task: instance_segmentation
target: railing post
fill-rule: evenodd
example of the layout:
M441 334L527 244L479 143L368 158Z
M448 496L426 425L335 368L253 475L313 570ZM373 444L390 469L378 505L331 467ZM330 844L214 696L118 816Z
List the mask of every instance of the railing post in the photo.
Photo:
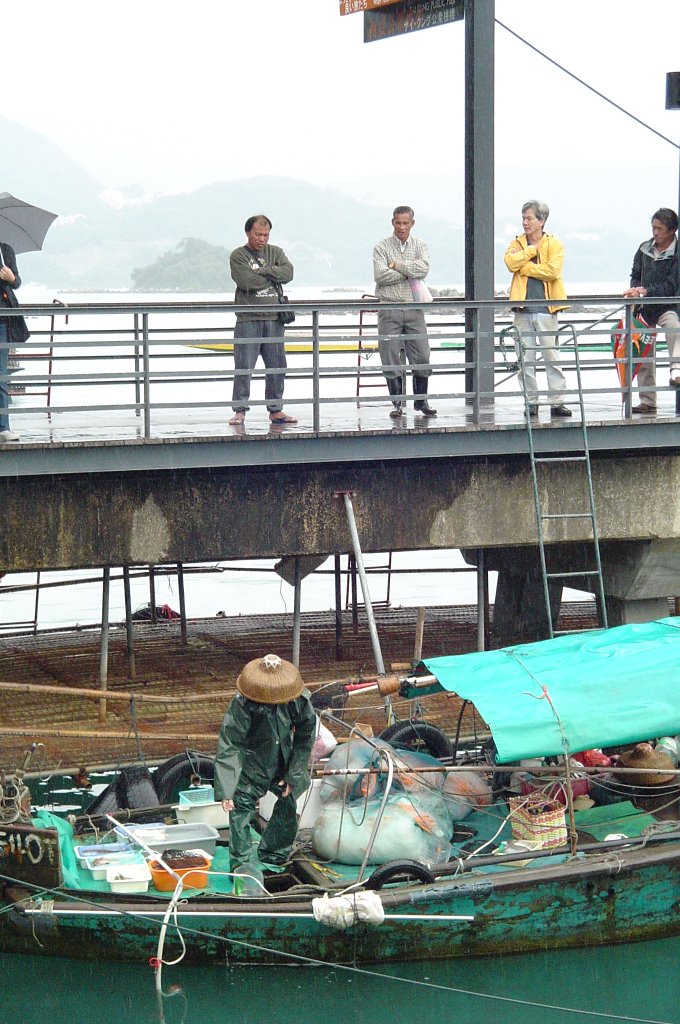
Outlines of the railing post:
M319 340L319 312L316 308L312 314L312 320L313 364L313 429L316 434L320 429L320 366L319 353L320 349Z
M149 347L148 313L142 313L142 347L143 369L143 393L144 415L144 438L150 438L151 434L151 410L150 387L150 370Z
M632 392L633 370L632 321L632 305L626 304L624 314L624 326L626 342L626 366L625 379L624 402L624 416L629 419L632 414Z
M139 320L139 314L135 313L133 317L134 356L135 403L136 407L135 413L137 417L141 414L139 408L141 394L139 377L140 369L140 348L139 341L140 337Z

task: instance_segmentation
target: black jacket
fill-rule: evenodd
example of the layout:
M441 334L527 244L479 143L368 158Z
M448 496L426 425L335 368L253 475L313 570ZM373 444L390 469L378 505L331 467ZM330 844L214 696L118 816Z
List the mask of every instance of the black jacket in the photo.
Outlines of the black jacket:
M644 286L647 291L647 295L655 297L670 296L677 297L679 293L678 262L678 245L677 240L674 254L669 258L654 259L652 252L654 243L652 238L641 244L636 253L631 273L630 287ZM677 310L677 302L667 304L641 305L640 311L648 324L655 325L663 313L672 310Z
M15 308L19 306L15 292L21 285L21 279L18 272L15 253L13 249L9 244L2 242L0 248L3 260L15 276L15 281L12 287L5 282L0 280L0 306ZM30 335L23 317L19 316L5 317L0 317L0 323L9 327L9 344L16 344L26 341Z

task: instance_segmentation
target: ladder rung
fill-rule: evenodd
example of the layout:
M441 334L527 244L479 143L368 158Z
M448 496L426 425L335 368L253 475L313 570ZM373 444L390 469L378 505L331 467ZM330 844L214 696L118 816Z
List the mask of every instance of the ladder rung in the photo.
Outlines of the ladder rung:
M590 632L601 631L602 627L599 626L595 627L589 627L585 629L579 630L553 630L553 636L579 635L586 632Z
M581 513L548 514L541 514L541 519L549 520L562 519L593 518L593 512L583 512Z
M586 570L582 571L560 572L545 573L548 578L566 578L594 576L599 576L598 570Z
M537 457L534 459L535 463L556 463L579 462L583 462L587 461L587 455L581 456L572 456L550 457Z

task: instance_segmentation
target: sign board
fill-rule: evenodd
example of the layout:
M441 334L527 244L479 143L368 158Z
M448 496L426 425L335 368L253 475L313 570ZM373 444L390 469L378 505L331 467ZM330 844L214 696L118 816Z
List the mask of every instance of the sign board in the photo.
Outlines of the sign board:
M25 881L35 885L50 888L57 887L63 883L59 846L59 838L56 830L36 828L30 825L10 824L0 829L0 872L19 882Z
M362 12L369 10L374 10L400 2L400 0L340 0L340 14L345 15Z
M364 42L370 42L460 20L464 18L464 0L414 0L410 3L402 0L381 10L366 10L364 17Z

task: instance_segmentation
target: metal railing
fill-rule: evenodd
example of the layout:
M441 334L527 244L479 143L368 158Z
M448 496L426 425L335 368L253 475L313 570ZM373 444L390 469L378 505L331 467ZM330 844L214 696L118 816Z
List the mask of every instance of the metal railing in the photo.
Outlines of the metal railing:
M23 437L22 424L30 421L33 436L38 437L43 422L47 439L68 438L68 425L96 417L98 437L117 438L132 426L136 436L146 439L167 436L169 423L177 434L203 434L214 423L223 434L231 405L231 387L238 372L233 366L233 303L177 301L147 303L127 302L69 304L56 314L54 305L22 307L20 311L27 319L32 338L14 352L22 371L11 378L12 386L20 378L26 393L11 405L12 423ZM367 299L348 301L291 301L297 320L286 332L287 367L284 401L296 406L307 433L327 430L360 431L362 413L377 406L392 407L387 388L373 390L369 398L360 388L384 382L378 348L378 328L364 319ZM505 422L523 421L524 401L518 374L519 355L509 345L512 312L506 298L480 304L446 298L419 307L426 313L431 351L430 401L440 404L440 417L457 402L465 405L470 423L480 422L501 405ZM628 340L636 334L632 314L635 301L609 296L588 296L568 299L568 309L560 314L560 324L571 323L582 364L586 415L595 419L607 405L611 414L630 418L637 388L633 372L638 359L629 343L627 355L618 359L624 370L620 383L612 350L612 328L620 321L620 334ZM493 335L465 328L467 309L475 314L490 307L494 310ZM564 400L578 403L574 354L564 347L561 363L569 384ZM258 364L252 374L253 412L266 405L262 397L264 375L279 372ZM668 380L663 331L655 344L659 378ZM34 394L48 393L48 404L31 402ZM663 401L668 415L676 415L678 403ZM238 308L240 312L271 309L259 306ZM665 382L655 388L661 394L670 390ZM381 308L398 308L398 304L384 304ZM645 298L645 303L669 302Z

